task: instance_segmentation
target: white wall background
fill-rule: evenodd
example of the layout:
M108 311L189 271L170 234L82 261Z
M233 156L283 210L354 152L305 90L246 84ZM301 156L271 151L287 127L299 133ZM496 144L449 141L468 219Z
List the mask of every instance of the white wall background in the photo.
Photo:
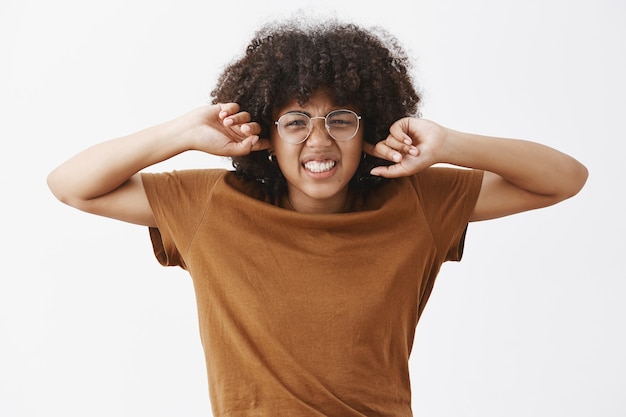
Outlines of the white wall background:
M184 270L161 268L153 258L146 229L80 213L57 202L47 190L44 178L56 165L86 146L161 122L206 102L221 65L240 53L255 29L270 17L288 16L298 7L319 12L325 10L359 23L382 25L397 35L414 57L424 96L423 115L455 129L535 140L572 154L588 166L591 178L580 195L557 206L496 221L471 225L463 263L446 265L418 329L412 362L415 415L432 417L577 416L626 416L626 376L624 237L624 121L626 117L626 3L620 0L581 0L473 1L457 0L377 1L303 1L219 2L192 0L109 0L105 2L70 0L2 0L0 7L0 126L1 252L4 260L0 272L0 417L62 416L67 417L206 416L211 414L191 283ZM169 162L163 169L229 165L222 159L192 153Z

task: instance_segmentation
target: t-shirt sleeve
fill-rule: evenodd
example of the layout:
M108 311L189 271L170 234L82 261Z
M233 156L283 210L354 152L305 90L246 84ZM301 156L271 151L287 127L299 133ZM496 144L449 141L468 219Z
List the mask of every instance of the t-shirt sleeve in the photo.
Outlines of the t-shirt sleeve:
M466 232L470 217L474 209L480 190L484 171L460 168L432 167L417 174L413 180L428 222L439 253L443 256L443 261L460 261L462 256Z
M159 263L165 266L179 266L186 269L185 257L194 235L206 211L210 200L210 196L216 182L227 171L219 170L186 170L163 173L142 173L142 179L145 191L155 219L157 227L149 229L150 237L152 242L154 253Z

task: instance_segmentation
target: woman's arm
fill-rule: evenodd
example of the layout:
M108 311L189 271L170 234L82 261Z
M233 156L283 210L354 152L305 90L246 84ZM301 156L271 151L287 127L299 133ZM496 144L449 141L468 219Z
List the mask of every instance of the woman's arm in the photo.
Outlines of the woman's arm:
M267 147L266 141L259 141L257 135L260 129L257 123L250 123L249 113L239 112L238 105L232 103L202 107L170 121L130 135L98 144L83 151L62 164L48 175L48 185L54 195L62 202L84 211L133 223L149 226L156 225L141 182L139 171L188 150L199 150L214 154L227 156L244 154Z
M588 173L586 168L575 159L552 148L529 141L491 137L455 131L423 119L406 118L398 121L392 127L388 138L367 151L397 163L388 167L376 167L371 174L389 177L396 177L413 174L436 163L446 163L485 171L480 194L471 218L472 221L491 219L555 204L577 194L586 182Z

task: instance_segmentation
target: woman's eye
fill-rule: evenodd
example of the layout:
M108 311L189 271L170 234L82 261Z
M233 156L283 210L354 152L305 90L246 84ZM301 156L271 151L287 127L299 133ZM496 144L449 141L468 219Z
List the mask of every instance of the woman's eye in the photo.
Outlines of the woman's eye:
M343 127L352 125L353 123L351 120L347 119L332 119L329 121L329 125L332 126Z
M293 120L286 122L285 127L295 128L296 127L305 127L307 124L305 120L300 119L297 119Z

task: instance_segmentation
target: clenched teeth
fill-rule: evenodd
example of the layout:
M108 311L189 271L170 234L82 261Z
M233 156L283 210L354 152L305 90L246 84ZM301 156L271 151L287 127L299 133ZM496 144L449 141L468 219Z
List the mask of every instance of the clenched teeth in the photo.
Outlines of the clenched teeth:
M315 173L319 173L328 171L332 169L336 164L336 162L331 160L325 161L310 161L304 164L304 167L308 170Z

